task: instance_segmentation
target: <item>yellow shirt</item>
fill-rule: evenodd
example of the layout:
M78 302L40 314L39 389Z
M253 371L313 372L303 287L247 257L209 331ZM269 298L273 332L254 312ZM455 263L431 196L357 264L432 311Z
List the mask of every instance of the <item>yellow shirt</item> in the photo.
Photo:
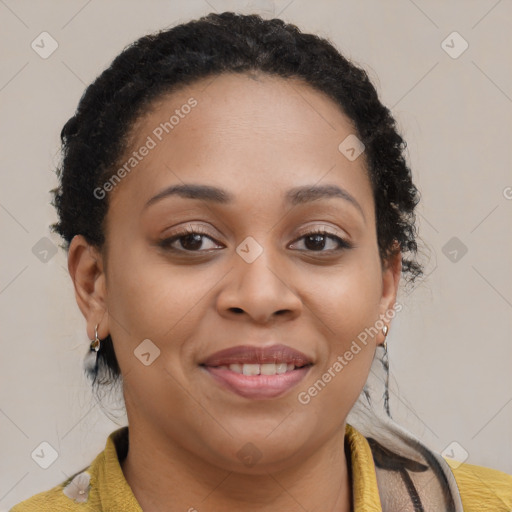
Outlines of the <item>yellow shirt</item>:
M128 427L124 426L111 433L107 440L105 449L93 461L90 466L50 490L37 494L14 506L9 512L143 512L125 478L119 461L125 457L127 450ZM462 464L456 468L451 468L457 483L465 512L512 512L512 476L496 470L468 464ZM345 434L345 444L350 454L353 489L354 512L378 512L382 510L372 452L366 438L353 427L347 423Z

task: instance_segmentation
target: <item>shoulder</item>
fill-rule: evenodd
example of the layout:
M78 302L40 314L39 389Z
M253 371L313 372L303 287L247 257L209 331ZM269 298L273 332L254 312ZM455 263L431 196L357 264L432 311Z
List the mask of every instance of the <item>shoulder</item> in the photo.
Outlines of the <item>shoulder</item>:
M451 470L454 476L459 489L463 506L465 512L481 512L490 511L497 512L502 511L510 512L512 509L512 476L501 471L485 467L465 463L458 465L449 462Z
M42 512L58 510L62 507L62 510L68 510L70 503L69 499L63 493L64 484L60 484L51 489L37 494L17 504L8 511L11 512ZM69 510L73 510L70 507Z
M27 499L15 505L9 512L54 512L62 510L66 510L66 512L82 511L83 512L92 511L96 512L100 510L99 503L99 497L95 491L91 492L91 485L95 479L94 471L90 466L68 478L63 482L48 490L34 495Z
M60 511L73 512L99 512L105 508L109 510L129 510L125 505L131 505L130 510L141 511L125 480L119 463L118 454L124 456L127 449L128 437L128 426L116 430L109 435L104 450L99 453L90 465L77 472L58 485L46 491L38 493L14 506L8 512L56 512ZM124 493L118 494L121 487Z

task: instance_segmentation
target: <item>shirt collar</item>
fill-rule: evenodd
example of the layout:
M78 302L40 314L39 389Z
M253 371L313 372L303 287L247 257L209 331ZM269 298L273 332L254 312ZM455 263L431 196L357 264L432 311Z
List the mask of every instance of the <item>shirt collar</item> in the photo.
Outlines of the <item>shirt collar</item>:
M121 461L126 457L128 450L128 425L113 431L108 437L104 451L93 461L90 469L91 475L91 485L96 486L101 504L101 511L106 512L117 512L121 511L132 512L143 512L124 476L121 466ZM345 448L350 464L350 477L352 484L352 497L355 511L362 510L373 512L383 512L379 494L374 463L370 447L365 437L352 426L347 423L345 430Z
M120 463L126 457L128 450L128 438L129 427L125 426L114 431L108 437L104 451L98 457L92 464L96 467L91 467L91 486L94 486L93 477L95 477L102 512L143 512L133 493L131 488L125 478Z
M354 511L362 510L372 512L382 512L382 505L380 499L374 462L370 446L365 437L347 422L345 432L345 445L346 455L350 454L350 470L352 486L353 506Z

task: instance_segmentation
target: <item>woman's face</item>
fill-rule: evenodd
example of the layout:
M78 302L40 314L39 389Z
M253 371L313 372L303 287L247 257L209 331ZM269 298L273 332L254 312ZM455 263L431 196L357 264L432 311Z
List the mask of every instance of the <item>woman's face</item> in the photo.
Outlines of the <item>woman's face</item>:
M120 181L108 192L110 201L106 222L107 252L97 255L99 270L80 305L87 318L90 338L98 322L100 339L110 332L123 376L126 405L130 427L172 445L224 469L251 472L288 467L313 454L333 438L343 436L346 416L360 393L367 378L377 343L382 343L384 335L363 336L394 305L400 268L398 255L389 266L382 267L377 245L374 203L363 154L354 159L351 151L340 152L340 143L356 132L351 122L328 97L299 82L270 76L223 75L193 84L160 100L134 127L130 148L119 167L126 165ZM197 198L165 191L184 184L223 190ZM81 238L76 237L69 251L71 263ZM213 357L217 352L236 347L241 350ZM240 375L261 371L270 375Z

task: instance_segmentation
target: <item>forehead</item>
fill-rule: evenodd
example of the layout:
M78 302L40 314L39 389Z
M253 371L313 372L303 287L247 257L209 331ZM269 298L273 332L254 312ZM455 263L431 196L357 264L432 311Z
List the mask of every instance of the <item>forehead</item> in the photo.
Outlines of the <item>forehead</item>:
M128 199L134 209L166 186L186 182L216 185L231 190L237 196L269 200L285 188L300 185L336 183L346 189L371 211L373 200L363 154L352 162L339 149L340 143L356 132L353 123L329 97L298 80L265 75L225 74L200 80L163 97L152 103L151 107L133 126L128 150L118 165L126 164L130 158L137 160L135 167L126 166L129 171L113 192L112 203ZM142 151L145 146L151 149Z

